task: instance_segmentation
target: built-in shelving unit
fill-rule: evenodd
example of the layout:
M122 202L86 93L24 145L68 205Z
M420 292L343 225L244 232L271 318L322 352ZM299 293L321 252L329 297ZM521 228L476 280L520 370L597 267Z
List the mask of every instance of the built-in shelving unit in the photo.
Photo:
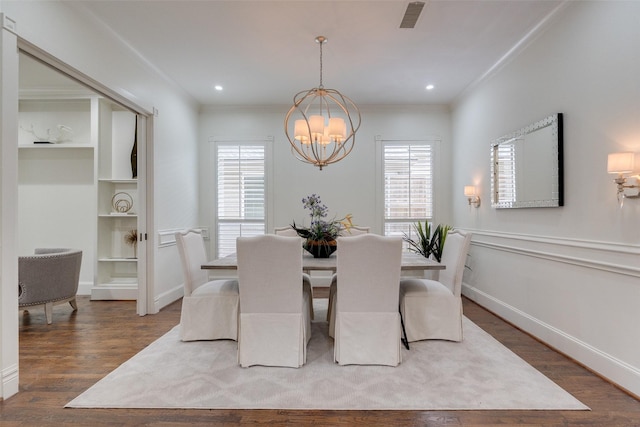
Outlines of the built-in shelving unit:
M18 144L19 150L20 252L30 252L36 247L76 247L84 251L79 293L90 294L92 299L137 299L139 282L138 265L144 254L138 247L144 207L140 205L138 180L132 178L131 153L135 130L135 114L105 98L94 95L83 96L45 93L41 99L35 92L21 99L19 107L20 132ZM70 136L60 141L57 135L60 124L72 130ZM56 143L41 143L50 135ZM114 200L124 199L114 208ZM133 240L126 237L133 234Z
M139 259L137 246L140 241L139 220L140 205L138 195L138 180L132 178L131 161L131 153L135 129L135 115L103 99L94 100L94 112L98 116L96 133L99 142L97 192L98 201L97 230L97 267L96 282L92 291L92 299L133 299L137 298L138 280L138 265Z

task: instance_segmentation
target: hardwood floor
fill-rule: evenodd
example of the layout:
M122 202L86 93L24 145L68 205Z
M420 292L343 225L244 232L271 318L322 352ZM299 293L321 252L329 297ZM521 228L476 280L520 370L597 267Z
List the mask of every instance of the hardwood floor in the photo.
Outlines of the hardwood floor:
M589 411L303 411L267 410L183 410L65 409L64 405L178 323L180 312L180 301L168 306L158 314L142 317L135 315L135 302L90 301L86 296L78 300L79 310L74 314L68 305L54 308L54 323L47 326L43 310L36 309L26 316L20 315L20 393L0 403L0 423L3 427L24 426L89 426L116 425L125 426L240 425L353 426L496 426L640 426L640 402L597 376L506 323L472 302L464 300L465 315L517 354L557 383L593 410Z

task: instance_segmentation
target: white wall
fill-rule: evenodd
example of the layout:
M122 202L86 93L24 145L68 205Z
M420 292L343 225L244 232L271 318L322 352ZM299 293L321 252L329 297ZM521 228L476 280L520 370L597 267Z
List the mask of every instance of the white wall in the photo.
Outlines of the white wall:
M636 394L640 394L640 344L636 327L640 322L640 270L638 261L640 252L640 200L627 200L623 210L617 207L615 186L606 171L607 153L618 151L640 151L640 45L640 2L571 2L553 19L545 30L512 60L464 96L453 108L452 122L456 173L453 179L454 191L460 192L468 181L480 185L483 202L479 209L467 208L464 198L454 198L455 224L475 232L465 279L467 295ZM491 140L557 112L564 112L565 207L553 208L497 210L490 207L489 147Z
M200 145L201 213L202 225L210 227L213 235L213 222L214 208L211 203L211 189L213 169L209 139L235 140L264 138L268 136L274 136L273 152L274 178L273 192L274 212L267 229L270 233L274 227L286 226L292 222L309 224L308 213L302 207L301 199L315 192L329 208L329 216L341 217L351 212L355 224L375 228L376 220L382 213L376 211L375 178L376 153L375 138L379 134L385 139L424 139L437 137L442 140L440 149L441 177L436 180L436 190L441 197L441 203L437 209L437 222L451 222L450 199L448 189L451 172L449 165L451 153L450 114L445 107L405 106L372 107L361 105L362 121L353 150L345 159L326 167L321 171L315 167L297 160L291 153L290 145L284 133L284 118L289 107L244 108L236 107L204 109L200 116Z
M18 207L19 219L19 255L33 254L35 248L76 248L83 251L83 260L80 276L80 283L89 289L93 285L94 271L95 241L97 208L96 203L96 187L94 179L94 149L86 148L52 149L25 148L19 151L19 203Z

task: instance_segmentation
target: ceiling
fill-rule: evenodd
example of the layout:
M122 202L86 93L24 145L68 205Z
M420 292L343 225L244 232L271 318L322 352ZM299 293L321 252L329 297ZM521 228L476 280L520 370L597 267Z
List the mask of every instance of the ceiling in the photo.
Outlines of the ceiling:
M339 90L359 104L448 104L499 62L563 2L559 0L427 0L414 28L399 28L409 1L404 0L372 1L294 1L130 0L126 1L98 0L69 0L65 3L92 17L107 27L140 56L202 105L291 105L294 93L319 86L319 45L313 41L320 34L329 39L323 47L323 82L325 87ZM223 91L214 90L213 85L222 85ZM427 84L434 84L434 89L426 91Z

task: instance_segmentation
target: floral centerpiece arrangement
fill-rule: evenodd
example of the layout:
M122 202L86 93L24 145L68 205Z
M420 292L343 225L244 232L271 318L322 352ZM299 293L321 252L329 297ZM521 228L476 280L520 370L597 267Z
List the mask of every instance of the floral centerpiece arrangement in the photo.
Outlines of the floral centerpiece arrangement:
M339 219L325 220L328 213L328 207L322 203L320 198L316 193L302 199L303 207L308 210L311 217L311 222L309 227L299 227L294 223L290 225L299 235L305 239L303 247L315 257L329 257L337 248L336 238L340 235L343 230L348 231L352 225L352 215L348 214L343 218Z

